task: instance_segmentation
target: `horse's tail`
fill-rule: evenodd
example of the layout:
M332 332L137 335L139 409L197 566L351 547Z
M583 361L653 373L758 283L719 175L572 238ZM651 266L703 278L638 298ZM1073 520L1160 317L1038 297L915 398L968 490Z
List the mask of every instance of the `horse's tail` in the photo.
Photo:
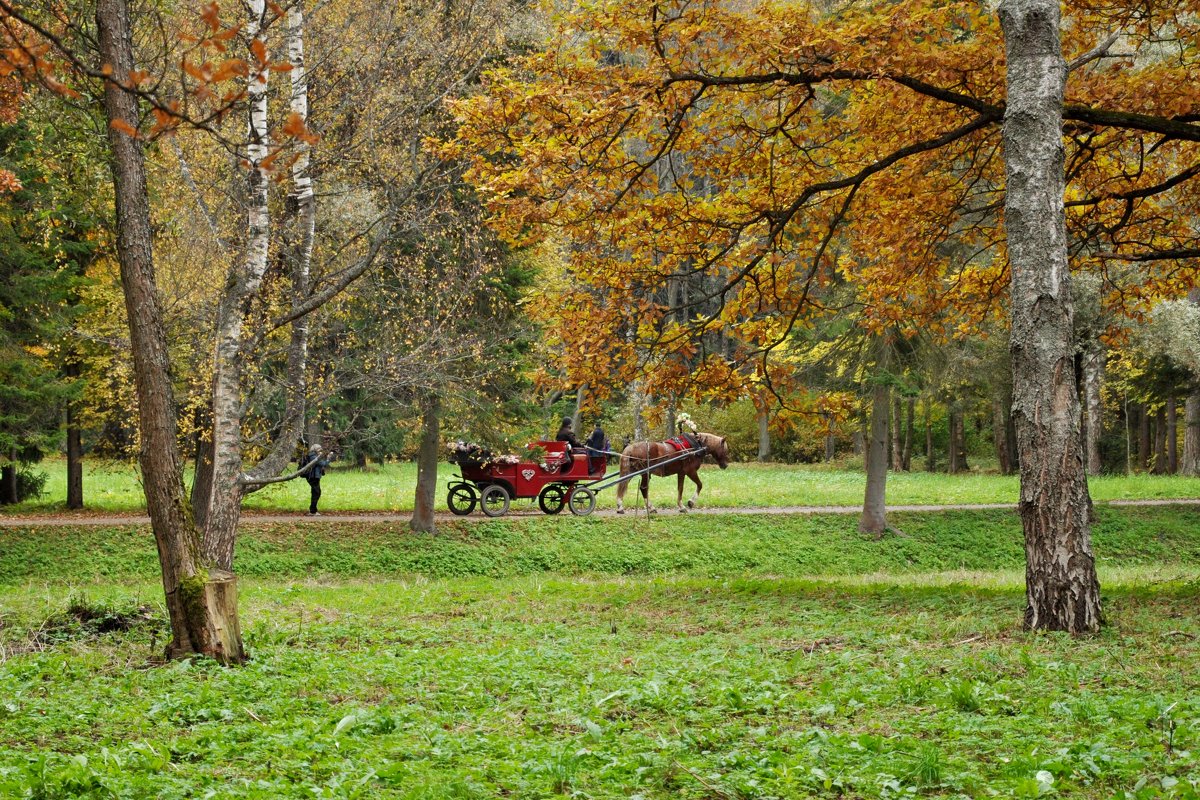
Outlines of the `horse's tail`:
M649 443L640 443L643 451L641 456L636 455L636 450L639 446L639 443L633 443L624 448L619 461L619 473L623 476L627 476L631 473L646 467L649 462ZM630 477L625 477L619 484L622 488L630 481Z

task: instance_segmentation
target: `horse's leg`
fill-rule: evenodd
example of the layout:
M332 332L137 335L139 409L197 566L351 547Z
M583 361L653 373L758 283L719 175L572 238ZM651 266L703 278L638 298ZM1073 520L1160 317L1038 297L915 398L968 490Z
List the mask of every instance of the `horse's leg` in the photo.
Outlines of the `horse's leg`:
M629 479L627 478L617 483L616 496L616 514L625 514L623 500L628 487ZM619 460L619 472L623 477L629 472L630 460L623 452Z
M656 511L650 502L648 496L648 489L650 481L650 476L648 472L641 477L640 488L645 504L647 514L656 513Z
M696 488L695 494L687 503L687 508L697 508L699 496L702 488L702 483L699 477L699 471L697 470L687 474L695 484ZM683 476L681 473L680 480L680 490L682 494Z
M682 496L684 485L684 481L685 473L681 472L677 476L677 508L679 512L683 513L688 510L682 505Z

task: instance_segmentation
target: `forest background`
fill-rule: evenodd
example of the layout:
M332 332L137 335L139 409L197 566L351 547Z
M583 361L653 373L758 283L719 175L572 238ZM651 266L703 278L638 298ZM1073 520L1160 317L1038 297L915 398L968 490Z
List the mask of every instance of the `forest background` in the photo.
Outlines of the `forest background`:
M730 326L712 325L686 341L693 353L642 342L617 381L600 366L608 353L597 337L624 344L636 323L655 331L720 309L711 294L728 277L719 269L675 275L641 287L638 302L608 297L573 266L562 235L514 250L481 228L484 212L469 185L458 179L437 188L457 195L444 209L416 203L407 236L396 235L380 266L315 314L305 439L324 442L354 465L415 456L423 427L416 385L431 385L421 368L434 360L457 365L432 379L445 403L443 439L476 439L501 448L551 434L561 416L603 423L616 440L674 433L674 414L684 411L730 438L739 460L825 461L862 455L874 384L887 384L892 469L924 468L963 471L977 461L1006 474L1016 470L1015 444L1010 430L1011 376L1001 287L973 276L973 296L953 284L980 262L994 269L995 251L941 243L956 270L924 294L936 307L925 326L901 325L889 339L885 367L868 341L886 299L833 274L818 296L828 318L790 333L775 383L760 367L758 347ZM79 98L20 90L10 69L3 133L5 258L4 417L0 422L1 502L15 502L38 489L37 462L48 455L131 461L138 448L137 414L111 226L112 199L100 118ZM322 85L312 102L316 140L311 171L320 184L315 284L333 281L379 210L379 202L345 164L361 159L421 157L429 136L451 134L453 123L443 101L480 92L485 70L532 47L562 20L501 8L473 34L490 39L477 60L450 75L411 31L405 42L366 41L366 26L380 23L379 10L323 7L308 21ZM1141 292L1147 273L1134 260L1076 277L1075 288L1081 394L1094 431L1087 439L1092 472L1198 473L1200 445L1192 434L1200 423L1200 318L1185 298L1189 258L1172 267L1173 284ZM156 246L181 413L180 438L196 453L204 433L219 265L231 258L246 208L231 136L178 129L151 144ZM281 405L275 380L283 356L266 352L248 399L259 438L280 425ZM1104 53L1094 71L1139 78L1133 54ZM1141 192L1136 208L1190 185L1189 168L1155 194ZM346 101L351 87L389 110L368 116ZM417 98L415 66L441 72L439 84ZM391 125L399 140L367 152L362 140ZM697 368L715 354L729 367L719 379ZM354 62L340 63L323 50L354 48ZM1170 196L1168 206L1184 217L1187 197ZM384 64L400 55L409 61L385 77ZM407 270L419 260L433 273L417 279ZM439 348L456 349L453 359L426 357ZM594 297L607 304L581 310L581 299ZM1093 204L1076 203L1077 215L1093 213ZM1108 187L1110 205L1129 203ZM639 367L664 386L647 386ZM1138 183L1133 173L1109 180ZM1131 50L1133 38L1111 46Z

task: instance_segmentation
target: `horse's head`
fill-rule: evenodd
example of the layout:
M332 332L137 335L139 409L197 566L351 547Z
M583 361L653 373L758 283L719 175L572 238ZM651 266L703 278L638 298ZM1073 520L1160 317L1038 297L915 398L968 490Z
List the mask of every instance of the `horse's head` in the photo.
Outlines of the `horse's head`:
M729 462L729 453L726 438L707 433L700 433L698 436L707 450L709 455L711 455L721 469L727 469Z

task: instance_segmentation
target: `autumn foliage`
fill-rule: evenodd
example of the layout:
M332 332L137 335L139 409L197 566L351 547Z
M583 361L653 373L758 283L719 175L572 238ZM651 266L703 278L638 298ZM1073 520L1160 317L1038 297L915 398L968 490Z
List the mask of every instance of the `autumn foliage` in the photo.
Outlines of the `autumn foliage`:
M903 337L925 330L944 337L965 336L997 313L1009 283L1001 217L1003 194L1004 47L998 19L977 2L856 3L834 7L811 3L708 4L606 0L553 16L545 47L490 73L484 94L456 106L462 128L451 152L473 156L472 178L486 194L498 228L514 243L550 242L570 265L566 277L546 290L545 315L563 321L552 326L572 383L599 374L621 384L643 375L650 391L723 399L786 380L791 370L778 368L798 334L850 313L869 331ZM1069 227L1074 268L1103 274L1109 307L1140 314L1154 298L1179 296L1195 282L1200 125L1200 88L1193 79L1200 40L1200 3L1120 4L1075 2L1064 8L1064 49L1071 68L1065 107Z

